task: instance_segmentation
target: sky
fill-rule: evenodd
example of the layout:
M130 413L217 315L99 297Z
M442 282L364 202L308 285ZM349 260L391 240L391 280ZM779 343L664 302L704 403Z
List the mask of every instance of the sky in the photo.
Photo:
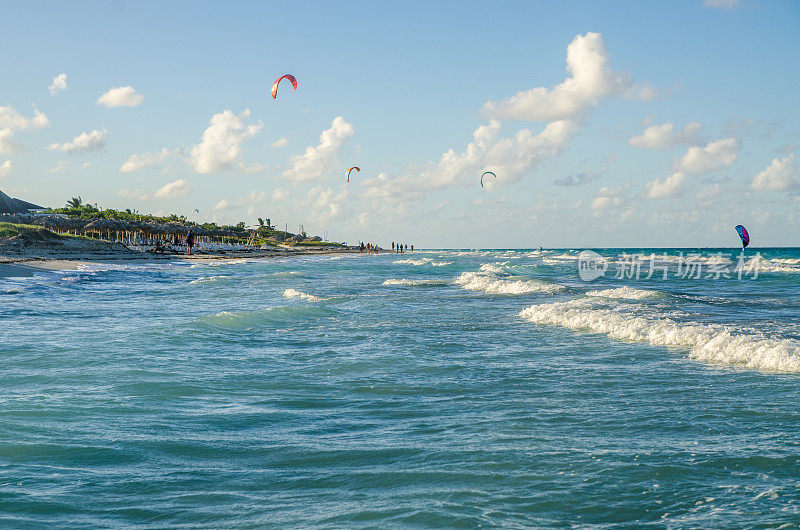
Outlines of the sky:
M258 217L295 232L299 226L334 241L406 242L420 248L496 248L737 246L736 223L749 227L753 246L798 246L800 215L800 2L747 0L503 2L454 1L206 2L89 1L79 2L0 2L0 191L43 206L58 207L75 195L102 207L187 216L190 220L255 224ZM274 101L268 92L275 79L290 72L298 79L296 91L284 80ZM346 170L353 165L361 168L346 182Z

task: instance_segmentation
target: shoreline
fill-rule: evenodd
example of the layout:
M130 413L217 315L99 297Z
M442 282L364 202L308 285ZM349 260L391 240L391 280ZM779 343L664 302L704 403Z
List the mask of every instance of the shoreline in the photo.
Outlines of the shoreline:
M358 249L309 249L293 250L276 250L233 251L209 254L177 254L163 255L120 253L97 254L87 253L64 253L60 255L44 256L40 255L32 256L0 256L0 278L23 277L30 277L39 272L66 270L77 270L81 265L93 263L115 263L128 264L132 263L191 262L200 263L227 260L282 258L300 256L348 254L363 254Z

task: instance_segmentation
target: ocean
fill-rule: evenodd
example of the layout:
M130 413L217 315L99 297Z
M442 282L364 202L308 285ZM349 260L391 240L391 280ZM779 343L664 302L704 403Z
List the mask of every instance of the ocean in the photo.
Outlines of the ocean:
M43 272L31 278L0 278L0 525L7 527L164 526L219 527L423 527L530 526L797 527L800 523L800 249L747 249L744 259L733 249L448 250L376 255L344 255L202 263L87 264L76 271Z

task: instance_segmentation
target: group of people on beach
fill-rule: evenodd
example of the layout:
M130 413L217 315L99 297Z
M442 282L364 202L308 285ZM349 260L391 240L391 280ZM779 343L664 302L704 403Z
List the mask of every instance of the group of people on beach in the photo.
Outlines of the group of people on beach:
M409 246L406 244L392 242L392 251L396 253L402 253L409 250ZM411 244L410 250L413 252L414 248Z
M378 252L382 250L382 248L377 245L373 243L367 243L361 242L359 246L359 248L361 252L374 253Z

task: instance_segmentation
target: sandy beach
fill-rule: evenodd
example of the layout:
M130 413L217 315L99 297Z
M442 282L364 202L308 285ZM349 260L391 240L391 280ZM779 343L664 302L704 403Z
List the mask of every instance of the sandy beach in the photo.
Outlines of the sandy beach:
M190 262L194 263L234 261L244 259L259 259L298 256L359 253L358 250L346 248L323 249L303 248L302 249L234 250L215 253L207 253L188 255L182 254L156 255L134 251L99 254L89 252L47 256L40 253L33 253L16 256L0 255L0 277L29 277L39 272L59 270L75 270L90 263L113 263L122 264L156 262Z

